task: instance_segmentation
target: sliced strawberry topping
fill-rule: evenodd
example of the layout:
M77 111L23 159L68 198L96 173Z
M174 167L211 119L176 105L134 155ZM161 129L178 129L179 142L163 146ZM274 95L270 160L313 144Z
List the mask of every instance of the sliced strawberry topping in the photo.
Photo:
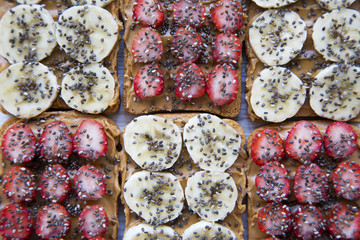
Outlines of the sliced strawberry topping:
M7 130L3 136L2 147L3 154L6 159L16 164L21 164L26 162L30 162L35 156L36 142L33 131L28 125L19 123L12 126Z
M219 0L214 6L211 14L211 18L216 27L219 31L227 32L228 33L232 33L238 30L239 30L242 25L243 21L243 16L242 9L240 5L240 1L234 0Z
M238 76L236 70L233 66L226 64L216 65L212 72L208 74L206 83L205 88L207 94L212 101L216 105L220 105L229 104L234 101L237 95L238 90L239 86Z
M106 232L108 228L108 217L106 212L103 207L102 207L98 205L95 205L91 206L86 206L84 210L81 212L79 220L79 229L81 233L84 237L89 238L100 236L106 233Z
M178 22L179 24L184 26L189 25L190 25L197 28L203 25L205 21L205 8L199 0L175 0L174 4L173 5L173 14L174 20Z
M3 182L3 194L8 197L11 201L15 202L28 201L32 200L35 196L36 185L33 173L28 169L24 167L18 166L13 166L10 170L4 177Z
M137 0L133 7L133 18L136 24L139 24L143 26L156 28L160 26L163 23L164 19L164 15L163 10L161 6L157 0Z
M71 188L71 184L69 176L66 171L65 168L58 164L46 167L45 171L43 172L40 184L40 193L43 199L48 199L52 202L62 202L66 199Z
M105 178L104 174L100 172L97 168L89 164L88 164L79 168L74 177L74 181L75 189L80 200L96 200L101 198L105 194L106 190L106 185Z
M240 39L238 38L233 34L226 33L222 33L218 35L213 43L213 52L212 50L213 57L217 62L224 63L224 62L231 63L237 63L241 55L241 49L242 47Z
M270 162L264 165L260 168L255 180L255 184L257 189L257 193L260 198L266 201L272 201L279 202L287 198L290 191L290 184L287 172L287 170L283 165L278 162L274 161L275 162Z
M10 204L5 206L1 212L0 217L0 235L8 239L26 239L30 236L32 224L32 222L29 214L27 208L18 203Z
M325 222L322 215L321 211L319 209L312 205L303 205L298 208L298 209L294 215L294 232L297 237L301 239L308 240L314 239L320 237L323 232L324 232L325 228Z
M205 77L201 69L195 64L190 62L182 63L182 66L178 69L176 77L175 86L176 95L181 99L185 101L202 96L205 91Z
M354 162L348 160L343 162L338 165L333 174L333 181L335 190L338 195L341 196L346 199L351 200L356 200L360 199L360 165Z
M100 157L106 155L108 146L107 136L102 124L92 119L87 119L82 121L75 134L73 142L74 149L80 157L92 160L98 159Z
M354 152L357 148L357 137L356 133L352 127L352 126L346 123L340 122L335 122L328 125L324 137L324 144L327 154L331 157L338 159L342 159L349 158Z
M134 61L137 62L147 63L148 62L159 61L161 58L163 51L163 44L160 36L158 32L157 33L154 29L147 27L138 31L138 32L133 42L132 46L132 50L131 50Z
M163 91L164 87L164 81L163 76L159 68L158 64L146 64L139 69L134 79L134 91L136 95L137 96L141 98L153 97L156 96L160 95Z
M289 132L286 141L285 146L286 152L290 157L299 161L302 163L307 164L313 162L316 158L320 152L322 144L322 137L320 132L318 128L312 123L308 121L303 120L296 123Z
M337 204L333 209L330 214L328 221L328 229L331 235L336 239L360 239L360 213L358 207L349 205L341 204Z
M36 233L39 236L43 239L57 239L65 236L69 232L71 224L70 215L62 205L54 203L56 204L45 205L40 211L36 219L36 223L35 227Z
M269 203L262 208L258 213L258 226L260 231L268 235L273 235L277 236L279 235L283 235L290 231L292 226L292 217L288 206L280 203Z
M188 62L186 61L194 62L200 57L202 50L203 43L201 37L192 27L188 26L186 28L182 27L177 30L174 36L171 47L170 48L174 56L175 57L182 62Z

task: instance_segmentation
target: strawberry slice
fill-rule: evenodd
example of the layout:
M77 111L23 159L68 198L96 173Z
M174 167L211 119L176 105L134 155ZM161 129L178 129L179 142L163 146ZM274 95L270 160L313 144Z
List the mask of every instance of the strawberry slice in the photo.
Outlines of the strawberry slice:
M137 25L138 24L139 24L146 27L151 27L156 28L160 26L163 22L164 20L164 13L162 7L157 0L137 0L133 7L133 19Z
M184 26L190 25L197 28L202 26L204 24L205 20L205 8L200 0L175 0L174 4L173 5L173 17L176 22L181 25Z
M51 163L54 162L58 162L60 163L69 158L73 151L73 147L72 144L73 138L71 133L64 122L60 121L55 121L46 125L41 135L40 140L40 153L43 158L47 160Z
M19 123L12 126L7 130L3 136L2 145L1 147L3 152L3 156L8 160L16 164L20 164L32 161L35 156L36 144L36 140L34 134L32 130L28 125Z
M3 182L3 194L9 198L12 202L31 201L35 196L36 185L33 173L28 169L24 167L18 166L13 166L10 170L4 177Z
M266 128L256 133L252 141L251 150L251 155L252 159L256 164L261 166L269 162L274 161L280 161L285 158L285 153L284 144L282 139L276 131L271 129Z
M320 132L318 128L312 123L308 121L303 120L296 123L289 132L285 142L285 146L286 152L290 157L299 161L302 163L307 164L313 162L319 154L322 144L322 137Z
M328 230L332 236L336 239L360 239L360 213L358 207L349 205L341 204L337 204L332 210L329 217L328 222Z
M260 231L268 235L273 235L277 236L279 235L283 235L290 231L292 226L292 218L291 213L288 206L280 203L273 203L275 202L267 204L259 210L258 215L258 226Z
M185 101L202 96L205 91L205 77L201 69L194 63L188 62L182 64L182 66L178 69L176 77L175 86L175 90L176 94L181 100Z
M43 199L47 199L53 202L63 202L67 197L71 189L71 184L69 176L66 171L65 168L58 164L46 167L45 171L43 172L40 184L40 193Z
M242 9L240 3L240 1L234 0L219 0L214 6L212 10L211 17L212 20L218 30L223 32L232 33L238 30L239 30L242 25L243 21L243 16Z
M335 122L328 125L324 137L324 144L326 152L329 156L338 159L343 159L348 158L354 153L357 148L357 135L352 126L346 123L340 122Z
M209 73L207 77L205 88L207 94L214 104L220 106L220 105L229 104L233 102L236 98L239 86L238 76L235 68L232 66L225 63L221 65L216 65L212 72Z
M100 236L96 236L98 237L91 238L88 240L106 240L106 239Z
M139 69L134 79L134 91L136 95L137 96L141 98L153 97L156 96L160 95L163 91L164 87L164 79L162 74L159 68L158 64L146 64Z
M91 160L94 160L106 155L108 146L108 142L106 133L102 124L92 119L87 119L82 121L76 132L74 137L73 144L74 149L80 157Z
M294 227L293 229L295 234L299 239L308 240L314 239L320 237L321 235L324 231L326 227L325 228L326 225L321 212L320 209L319 209L312 205L303 205L298 208L298 209L294 215Z
M232 63L236 64L239 59L241 55L242 45L240 39L235 36L234 34L224 33L220 33L215 39L213 43L213 48L212 53L213 57L217 62L222 63L226 62L227 63Z
M147 63L148 62L158 61L161 59L163 52L163 45L162 40L158 32L157 33L154 29L147 27L138 31L137 35L136 35L132 45L132 50L131 50L134 61L137 62Z
M55 203L53 204L45 205L40 211L37 216L36 221L35 230L37 235L43 239L57 239L65 236L69 232L71 224L70 215L62 205Z
M103 207L102 207L98 205L93 205L91 206L86 206L84 210L81 212L79 220L79 229L82 235L85 237L89 239L95 237L105 234L108 228L108 217L106 212Z
M264 164L259 170L255 180L255 184L257 189L257 195L262 199L266 201L270 201L279 202L287 198L289 194L290 190L290 185L289 178L287 173L287 169L283 165L276 161L275 161Z
M190 61L191 62L195 62L201 56L203 43L201 36L192 27L188 26L186 28L182 27L177 30L172 41L171 47L170 48L173 54L179 61L184 62Z
M348 160L340 163L335 170L333 174L333 180L334 188L337 194L342 197L349 200L356 200L360 199L360 165L352 161Z
M32 221L28 212L27 208L18 203L9 204L4 207L1 212L0 217L0 235L7 239L27 239L31 233Z
M106 185L105 178L104 174L100 172L97 168L89 164L88 164L79 168L74 177L74 186L78 196L79 200L97 200L101 198L105 194L106 190Z

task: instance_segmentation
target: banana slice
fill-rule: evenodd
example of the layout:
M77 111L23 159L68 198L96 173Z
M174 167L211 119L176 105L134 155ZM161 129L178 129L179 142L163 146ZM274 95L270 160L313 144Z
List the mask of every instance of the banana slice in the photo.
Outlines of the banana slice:
M128 206L148 223L155 225L163 224L177 218L183 209L184 201L184 193L179 181L175 176L170 173L141 171L135 173L129 177L124 186L124 198Z
M95 5L101 7L103 7L112 2L114 0L71 0L72 4L72 5L76 6L77 5Z
M338 8L346 8L350 6L356 0L316 0L319 5L324 8L328 10L334 10Z
M313 26L313 30L312 37L315 49L327 60L335 62L346 62L348 63L356 61L360 59L360 18L360 14L358 11L351 9L340 8L325 14L318 18Z
M50 55L56 45L54 20L46 9L39 5L19 5L10 9L3 15L0 21L1 36L0 41L0 54L6 58L11 63L16 63L26 61L28 62L33 61L39 61Z
M0 102L5 109L11 114L20 118L30 118L38 115L48 109L56 98L59 87L57 83L57 79L53 72L43 64L31 62L32 63L18 63L11 65L0 74Z
M56 38L61 48L71 57L81 62L99 62L105 58L111 51L118 39L118 24L113 16L106 10L98 6L88 5L82 6L74 6L64 11L59 17L56 27Z
M265 11L252 22L249 29L249 36L250 44L257 57L264 63L270 66L282 65L287 63L299 54L307 37L306 24L296 12L286 9L271 9Z
M42 0L15 0L20 4L35 4L40 2Z
M200 171L188 178L187 185L185 189L185 196L189 207L203 219L209 221L214 221L223 220L227 215L233 211L238 197L238 191L234 180L228 173L218 172L210 172Z
M319 116L339 121L347 121L357 116L360 111L360 67L334 64L320 71L315 77L313 84L310 90L310 106Z
M263 8L277 8L282 7L288 5L297 1L298 0L253 0L257 5Z
M125 234L123 240L174 240L178 240L182 239L180 237L171 227L165 226L159 225L161 226L152 226L148 224L140 224L135 226L128 229Z
M81 112L88 113L101 113L108 107L114 96L115 92L115 81L109 70L98 63L93 63L85 66L81 65L72 69L67 73L65 75L62 81L62 85L61 96L68 106Z
M241 137L233 128L216 116L208 114L200 114L188 120L184 128L184 132L183 134L184 142L190 155L194 162L199 164L199 167L205 170L224 171L234 163L238 156L241 150Z
M294 116L305 102L306 94L306 90L301 80L296 75L286 68L280 67L271 67L263 70L259 73L257 78L254 81L251 91L250 103L256 115L266 121L275 122L281 122L288 118L290 118Z
M238 239L234 233L228 228L219 224L205 221L201 221L192 225L185 230L182 236L182 240L208 239L217 239L236 240Z
M125 150L131 157L141 168L153 171L160 171L172 167L179 157L182 145L182 139L180 129L171 121L161 117L151 115L147 116L141 116L135 119L126 127L124 135L124 144Z

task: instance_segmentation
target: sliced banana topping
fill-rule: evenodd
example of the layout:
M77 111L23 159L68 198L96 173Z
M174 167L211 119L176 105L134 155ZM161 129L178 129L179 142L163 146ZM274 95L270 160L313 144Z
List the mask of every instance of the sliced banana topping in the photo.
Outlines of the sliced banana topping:
M203 220L199 222L192 225L185 230L182 236L182 240L207 239L217 239L236 240L238 239L235 234L234 232L233 232L228 228L219 224L206 221Z
M310 106L319 116L339 121L347 121L357 116L360 111L360 67L343 65L334 64L320 71L315 77L313 84L310 90Z
M316 0L320 6L328 10L332 10L343 7L344 8L346 8L350 6L356 0Z
M249 29L249 36L250 44L257 57L264 63L270 66L282 65L287 63L299 54L307 37L306 24L296 12L286 9L271 9L265 11L252 22Z
M159 225L160 226L152 226L148 224L139 224L128 229L125 233L123 240L178 240L182 239L180 237L171 227Z
M253 0L257 5L263 8L277 8L282 7L288 5L297 1L298 0Z
M313 31L312 36L315 49L327 60L335 62L353 62L360 59L360 14L357 10L341 8L332 11L323 15L317 19L313 27Z
M160 171L172 167L178 158L179 157L182 145L182 138L180 128L171 121L161 117L152 115L142 116L134 119L126 128L124 135L124 146L125 150L131 157L141 168L153 171Z
M72 4L76 6L77 5L94 5L98 6L103 7L112 2L114 0L71 0Z
M64 11L59 17L56 27L56 37L59 45L69 56L81 62L99 62L105 58L110 52L114 46L118 38L118 24L112 15L106 10L98 6L88 5L82 6L74 6Z
M238 156L241 150L241 137L233 128L216 116L208 114L200 114L188 120L184 128L184 132L183 134L184 142L190 155L194 162L199 164L199 167L205 170L224 171L234 163Z
M222 220L233 211L237 200L238 194L235 182L231 176L227 173L219 172L200 171L188 178L187 185L185 189L185 196L189 207L203 219L209 221L215 221Z
M62 81L62 85L61 96L68 106L81 112L88 113L101 113L108 107L114 97L115 89L115 81L109 70L97 63L93 63L85 66L81 65L72 69L67 73L65 75Z
M251 102L251 106L256 115L266 121L275 122L281 122L288 118L290 118L294 116L305 102L306 94L306 90L301 80L296 75L286 68L280 67L271 67L263 70L259 73L252 86L250 102Z
M131 175L124 185L124 197L126 202L130 209L136 213L148 223L155 225L163 224L177 218L183 209L184 201L184 193L179 181L175 176L170 173L141 171Z
M56 98L59 87L57 83L57 79L53 72L48 69L44 64L31 62L32 63L18 63L11 65L6 69L0 73L0 104L11 114L20 118L30 118L38 115L48 109Z
M0 54L6 58L11 63L16 63L26 61L28 62L33 61L39 61L50 55L56 45L54 20L46 9L39 5L19 5L8 10L2 17L0 21L1 36L0 39Z
M23 4L35 4L40 2L42 0L16 0L18 3Z

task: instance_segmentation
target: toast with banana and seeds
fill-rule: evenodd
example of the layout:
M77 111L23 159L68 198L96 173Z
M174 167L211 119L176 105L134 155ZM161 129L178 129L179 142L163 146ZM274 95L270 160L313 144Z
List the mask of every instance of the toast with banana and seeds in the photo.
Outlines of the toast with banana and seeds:
M250 134L247 140L247 150L250 155L245 164L245 170L247 175L248 233L249 239L359 239L360 208L359 204L360 176L360 130L355 126L342 122L336 122L325 120L303 121L289 122L266 125L256 129Z
M1 147L0 162L1 186L0 239L51 239L55 237L61 239L118 239L117 232L119 224L117 215L118 199L120 192L119 182L120 154L118 150L120 143L120 130L113 121L103 116L86 114L73 111L64 112L48 112L27 120L16 118L11 118L4 123L0 130Z
M360 22L360 1L313 0L309 1L281 1L248 0L247 34L245 42L248 59L246 85L246 100L248 104L248 116L254 121L280 122L292 117L322 117L338 121L359 121L360 102L358 93L360 89L360 70L359 66L360 32L359 28Z
M246 155L244 148L245 138L243 130L239 124L229 119L222 119L210 114L189 113L175 114L167 114L145 115L136 118L125 127L121 134L121 141L123 148L121 155L122 192L121 199L125 207L126 226L124 239L134 239L134 235L139 239L156 238L161 239L192 239L209 239L215 236L222 239L243 239L244 230L241 216L246 208L242 202L246 192L246 178L243 168Z
M42 1L21 1L1 0L0 25L3 35L0 41L0 79L1 111L22 118L30 118L36 116L49 109L67 110L72 109L85 113L97 114L102 113L112 114L118 111L120 104L120 86L117 74L117 55L122 24L118 19L119 1L102 0L92 1L82 0L62 1L58 0Z

